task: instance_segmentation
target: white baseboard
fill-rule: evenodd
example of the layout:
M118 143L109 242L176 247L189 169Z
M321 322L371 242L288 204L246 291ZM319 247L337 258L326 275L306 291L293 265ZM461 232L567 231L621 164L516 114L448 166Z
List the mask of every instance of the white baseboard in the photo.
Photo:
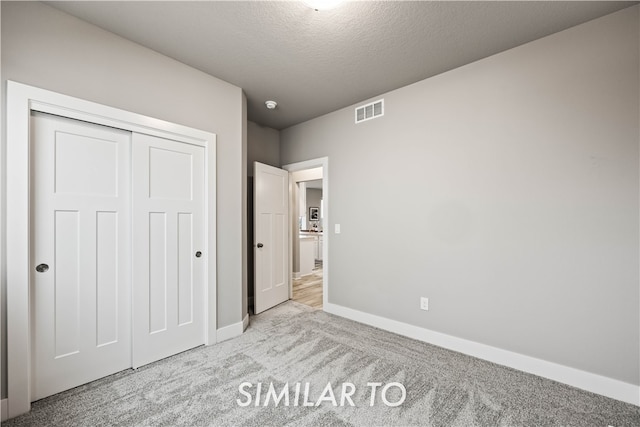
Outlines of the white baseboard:
M0 422L5 422L8 418L8 402L7 398L0 400Z
M247 313L243 319L243 333L245 332L249 325L249 314Z
M217 342L225 341L236 337L242 335L245 329L246 329L245 324L248 326L248 313L243 320L239 322L217 329Z
M300 272L293 272L293 278L295 279L299 279L301 277Z
M640 387L632 384L547 361L441 333L412 325L363 312L331 303L324 303L324 311L372 326L415 339L465 354L546 378L588 391L635 405L640 406Z

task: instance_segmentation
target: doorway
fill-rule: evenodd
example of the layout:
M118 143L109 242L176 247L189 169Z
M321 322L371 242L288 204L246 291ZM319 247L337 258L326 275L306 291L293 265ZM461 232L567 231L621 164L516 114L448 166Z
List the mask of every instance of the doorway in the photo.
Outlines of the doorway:
M290 242L291 276L290 299L317 309L322 309L328 301L328 273L329 269L328 248L330 239L329 232L329 202L328 157L282 166L290 175L290 214L291 222Z

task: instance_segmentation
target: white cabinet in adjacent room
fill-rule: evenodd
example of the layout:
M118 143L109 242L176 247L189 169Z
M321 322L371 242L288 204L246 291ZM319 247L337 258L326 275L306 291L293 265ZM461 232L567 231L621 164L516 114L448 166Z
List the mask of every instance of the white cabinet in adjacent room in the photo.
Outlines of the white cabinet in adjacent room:
M315 237L301 235L299 249L300 247L300 275L303 276L311 274L315 264L314 258L314 254L316 247Z
M315 255L315 259L321 261L322 261L323 257L323 238L322 234L320 234L316 236Z

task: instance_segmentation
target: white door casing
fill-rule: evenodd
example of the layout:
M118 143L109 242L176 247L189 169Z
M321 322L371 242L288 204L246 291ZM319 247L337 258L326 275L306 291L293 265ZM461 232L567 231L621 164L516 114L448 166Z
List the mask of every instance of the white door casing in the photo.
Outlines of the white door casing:
M330 223L330 197L329 174L329 157L324 157L295 163L291 164L283 165L282 168L292 174L298 173L312 169L322 168L323 196L323 216L322 221L323 235L322 248L323 270L323 307L327 307L329 303L329 293L328 284L330 265L328 254L331 235L329 228ZM297 211L295 204L296 198L292 189L290 195L290 202L292 206L292 215L294 219ZM292 238L297 238L295 233L298 228L298 221L291 221ZM289 259L293 259L293 249L294 245L290 238L289 251ZM295 178L291 178L293 187L296 183ZM293 295L292 285L290 287L290 295ZM290 275L293 276L293 271L290 271Z
M289 299L289 284L290 280L289 265L289 173L281 169L255 162L254 169L254 249L255 257L254 312L257 314Z
M32 212L33 235L32 272L33 322L32 345L33 351L32 400L36 400L131 367L130 270L130 132L35 112L31 120L33 153ZM34 271L37 264L41 272Z
M167 139L141 134L133 134L133 268L134 336L133 368L137 367L204 344L204 265L207 255L204 245L204 148Z

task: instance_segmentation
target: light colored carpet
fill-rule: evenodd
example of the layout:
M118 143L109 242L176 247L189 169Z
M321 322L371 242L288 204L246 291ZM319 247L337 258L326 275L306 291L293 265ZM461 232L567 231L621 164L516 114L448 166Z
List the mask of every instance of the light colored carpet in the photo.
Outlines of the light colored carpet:
M288 302L252 318L250 327L241 337L209 347L201 347L141 368L137 372L126 371L34 403L31 413L8 421L4 426L96 426L100 425L173 426L344 426L415 425L428 426L640 426L640 408L527 374L396 335L328 314L293 302ZM253 383L251 393L255 400L255 385L274 383L279 391L284 384L311 383L310 400L315 402L328 382L333 386L339 403L339 391L343 383L353 383L356 389L353 399L355 406L335 407L328 400L315 407L293 406L294 396L292 386L290 406L275 406L272 401L266 406L239 406L236 400L247 401L238 388L244 382ZM368 382L401 383L406 387L406 400L399 407L387 407L378 398L374 406L369 406ZM398 399L399 393L389 393L388 398L392 402Z

